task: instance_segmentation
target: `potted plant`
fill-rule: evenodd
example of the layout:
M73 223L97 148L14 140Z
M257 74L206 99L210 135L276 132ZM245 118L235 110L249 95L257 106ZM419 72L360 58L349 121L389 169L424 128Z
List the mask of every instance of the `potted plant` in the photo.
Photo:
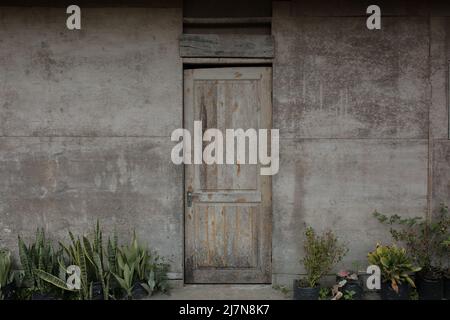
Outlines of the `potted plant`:
M8 300L12 299L13 294L14 290L13 285L14 275L12 269L12 263L10 253L10 251L6 249L0 249L0 300Z
M304 251L305 256L301 261L303 264L306 272L306 276L299 280L294 280L293 290L295 300L317 300L319 297L320 288L319 281L322 277L330 272L334 265L341 261L347 251L346 247L338 242L338 240L332 231L327 231L321 234L317 234L312 227L307 227L305 232Z
M166 291L168 289L166 277L168 266L156 253L148 250L140 245L134 233L130 246L122 246L118 252L117 256L118 264L117 273L113 273L118 283L125 293L126 298L140 299L152 293L156 290Z
M450 219L448 215L448 207L442 203L438 215L431 221L427 221L421 217L407 218L403 218L398 215L386 216L375 211L374 216L382 223L389 225L392 237L398 242L405 244L409 255L417 265L421 266L421 270L416 276L417 291L421 300L438 300L442 299L444 290L442 260L446 255L446 251L442 243L448 235L450 224Z
M110 298L138 299L158 290L164 292L168 291L167 273L169 266L156 253L146 249L139 245L134 234L131 244L127 246L118 247L118 241L116 232L113 238L108 238L105 248L102 243L103 235L97 220L92 239L85 236L75 237L69 230L70 244L59 243L64 254L57 255L59 273L50 268L40 269L33 265L32 274L40 284L45 284L45 288L64 295L64 298L84 300L106 300ZM66 282L66 267L72 265L80 266L80 289L69 288Z
M447 254L446 253L447 261L447 267L444 271L444 280L443 278L444 284L443 282L444 290L444 298L448 300L450 300L450 234L447 239L444 240L442 244Z
M66 298L82 300L107 300L110 296L110 284L111 266L116 266L116 252L117 236L115 235L114 240L109 239L106 253L104 255L103 240L103 236L98 221L96 222L92 244L86 236L80 237L75 237L69 230L69 235L71 242L67 245L60 241L60 246L65 254L58 261L60 271L57 276L53 273L40 269L34 270L34 273L42 280L67 294ZM67 266L75 265L80 267L80 287L77 289L67 287L65 278Z
M24 274L23 283L27 290L32 300L55 300L61 291L54 291L55 288L45 281L40 278L35 271L39 269L51 274L58 274L59 270L59 265L58 261L62 253L61 251L55 251L52 246L51 241L47 239L43 229L37 229L35 241L27 246L21 237L18 237L19 255L21 264Z
M382 277L381 296L383 300L408 300L409 298L411 286L415 287L414 282L410 276L411 274L420 270L420 267L414 267L404 248L400 248L395 246L384 246L377 244L376 250L368 254L368 260L370 264L376 265L380 268Z
M352 300L361 300L363 295L363 289L357 271L346 270L342 270L337 274L336 279L338 283L342 283L342 287L341 290L344 294L352 292Z

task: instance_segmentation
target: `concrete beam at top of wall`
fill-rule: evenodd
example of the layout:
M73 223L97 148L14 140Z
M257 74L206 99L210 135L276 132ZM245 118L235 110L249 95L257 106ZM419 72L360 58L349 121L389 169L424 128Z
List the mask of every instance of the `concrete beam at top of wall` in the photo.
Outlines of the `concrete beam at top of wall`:
M279 7L283 6L290 16L328 17L367 17L366 9L371 5L377 5L380 7L382 16L386 17L391 16L402 16L406 17L419 16L425 17L430 16L440 17L445 16L450 16L450 2L447 0L380 0L376 1L368 0L292 0L280 1L274 0L274 6Z
M377 5L381 8L382 16L427 16L430 10L429 1L425 0L380 0L376 1L368 0L329 0L325 1L317 0L294 0L287 2L289 5L289 12L290 16L309 16L322 17L357 16L367 16L366 10L371 5ZM276 1L275 6L283 2Z
M0 136L169 136L173 129L182 127L182 64L178 49L178 38L182 31L182 9L112 8L82 8L82 29L73 31L66 28L67 15L64 9L52 8L2 8L0 10L0 75L1 79L0 94Z

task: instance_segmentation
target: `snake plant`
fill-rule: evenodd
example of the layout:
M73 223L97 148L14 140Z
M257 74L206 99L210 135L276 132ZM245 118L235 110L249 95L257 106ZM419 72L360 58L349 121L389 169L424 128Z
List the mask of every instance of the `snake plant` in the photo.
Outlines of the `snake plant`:
M47 273L52 274L58 272L59 268L58 261L61 255L61 251L54 251L50 240L46 238L45 233L43 229L38 229L36 232L36 237L34 242L27 246L23 239L19 236L18 238L20 262L24 272L24 284L29 288L31 292L42 292L40 293L48 292L51 288L36 274L35 270L41 270Z
M128 299L132 299L132 292L133 286L135 282L134 280L135 276L135 263L125 260L123 254L119 254L117 259L118 265L117 269L118 273L112 273L120 286L125 292Z
M5 249L1 249L0 252L0 300L2 300L3 299L2 290L4 288L13 281L12 263L10 253L9 251Z
M133 238L129 246L123 246L117 250L117 272L113 273L116 279L122 288L126 293L128 297L130 297L133 284L139 283L147 292L147 294L152 294L155 290L160 290L164 292L168 291L167 273L169 265L163 261L163 259L156 254L156 252L151 251L139 244L135 233L133 233Z

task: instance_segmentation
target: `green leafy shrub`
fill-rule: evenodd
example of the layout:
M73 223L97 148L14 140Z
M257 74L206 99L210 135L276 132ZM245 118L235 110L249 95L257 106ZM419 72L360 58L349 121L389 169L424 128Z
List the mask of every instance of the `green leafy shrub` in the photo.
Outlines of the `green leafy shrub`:
M431 221L426 221L423 217L406 218L396 215L387 216L376 211L373 214L378 221L382 223L390 226L390 232L394 240L405 245L408 250L408 253L415 263L422 267L422 271L427 277L432 278L439 277L443 266L443 259L449 255L448 247L445 246L445 240L449 238L450 222L450 218L448 214L448 207L442 203L440 209L438 216Z
M304 250L305 256L301 261L303 264L307 274L305 279L303 279L302 284L304 286L314 287L318 285L318 281L325 275L330 272L335 264L339 263L348 251L344 245L340 244L337 238L332 231L327 231L321 234L317 234L312 227L307 227L305 234Z
M376 249L372 252L368 254L368 260L370 264L376 265L380 268L383 282L390 282L393 290L398 293L398 285L406 281L413 287L415 288L414 282L409 274L419 271L421 267L415 267L408 256L404 248L400 248L394 245L392 246L387 246L377 245Z

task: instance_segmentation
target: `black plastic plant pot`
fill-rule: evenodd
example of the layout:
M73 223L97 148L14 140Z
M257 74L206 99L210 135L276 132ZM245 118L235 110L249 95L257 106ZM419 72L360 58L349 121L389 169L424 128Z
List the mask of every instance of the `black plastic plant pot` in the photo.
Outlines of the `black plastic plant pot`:
M104 300L104 295L102 286L101 282L95 282L93 283L92 284L92 300Z
M133 285L132 292L132 298L135 299L141 299L147 296L148 294L147 290L138 282L137 282Z
M402 283L398 285L398 293L393 289L390 282L382 282L381 287L380 295L383 300L408 300L410 299L410 295L411 289L410 285L406 283Z
M14 299L15 291L15 287L13 283L10 283L1 289L3 294L4 300L12 300Z
M294 280L293 289L293 299L296 300L318 300L319 298L320 287L319 286L313 287L301 287L300 285L300 281L298 280Z
M419 275L416 280L416 284L419 297L420 300L442 300L444 293L444 282L443 278L430 279Z
M31 294L31 300L56 300L56 299L53 295L45 293L35 292Z
M444 298L448 300L450 300L450 276L445 276L443 280L444 282Z
M363 289L359 281L351 280L350 280L342 287L342 291L344 294L349 292L353 292L354 293L352 297L353 297L354 300L362 300L363 294Z

